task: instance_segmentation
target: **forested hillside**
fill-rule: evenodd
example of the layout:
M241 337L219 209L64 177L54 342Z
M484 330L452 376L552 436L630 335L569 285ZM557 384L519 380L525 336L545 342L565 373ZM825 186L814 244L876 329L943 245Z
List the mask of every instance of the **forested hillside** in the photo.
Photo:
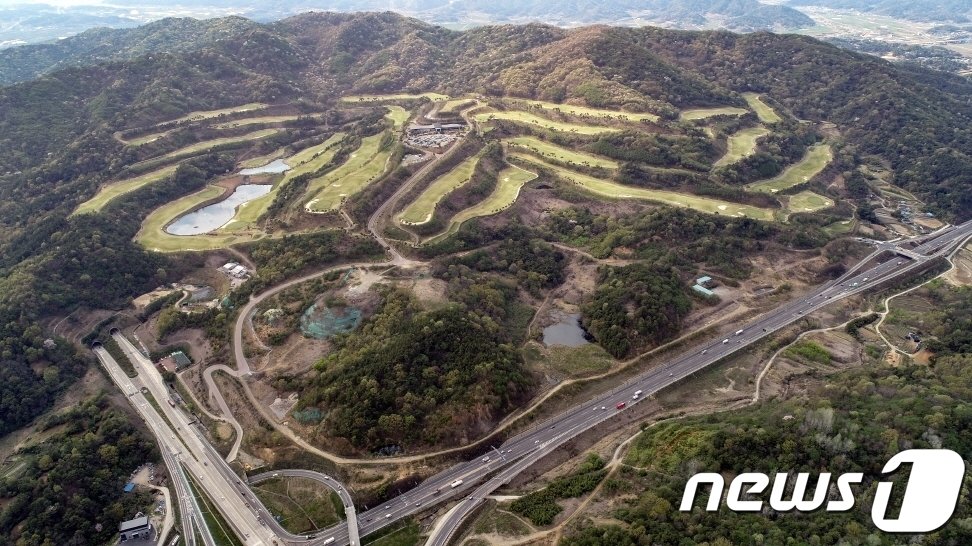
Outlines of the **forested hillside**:
M35 78L49 72L75 66L88 66L102 62L133 59L138 56L153 53L157 54L192 51L210 45L218 39L230 37L257 25L251 21L238 17L207 20L185 19L163 19L137 28L123 29L95 28L53 43L24 46L0 50L0 85L6 85Z

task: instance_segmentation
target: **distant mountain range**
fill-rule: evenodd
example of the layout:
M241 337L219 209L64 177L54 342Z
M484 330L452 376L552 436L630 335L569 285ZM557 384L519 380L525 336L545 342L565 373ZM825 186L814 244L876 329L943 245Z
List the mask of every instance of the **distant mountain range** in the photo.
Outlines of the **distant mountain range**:
M790 6L822 7L838 9L848 9L885 15L893 17L915 21L934 22L968 22L972 16L972 0L817 0L787 0L786 4Z
M0 50L0 85L8 84L31 79L51 71L72 66L85 66L108 61L128 60L147 53L172 53L198 50L220 39L237 35L241 32L258 24L242 17L227 17L216 19L200 20L188 18L172 18L156 21L140 27L120 29L96 28L53 43L30 45Z
M26 4L10 7L0 6L0 47L47 41L65 37L97 26L128 27L171 16L205 18L232 15L242 15L259 22L268 22L308 11L394 11L434 23L467 28L482 24L536 21L563 26L573 26L600 23L629 25L652 24L681 28L724 28L739 31L764 30L788 30L812 25L812 20L791 7L764 4L756 0L619 0L592 2L585 0L568 0L553 2L537 0L286 0L275 2L256 0L182 0L172 4L163 3L158 0L120 0L105 5L53 6L38 4Z

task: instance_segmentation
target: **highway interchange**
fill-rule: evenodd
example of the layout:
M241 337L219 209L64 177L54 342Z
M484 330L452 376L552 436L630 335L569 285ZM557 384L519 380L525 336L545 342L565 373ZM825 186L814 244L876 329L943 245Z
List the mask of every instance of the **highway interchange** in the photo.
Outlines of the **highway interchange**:
M462 522L483 503L486 496L565 443L611 419L641 401L835 301L866 291L874 286L920 269L929 261L945 255L972 235L972 221L961 225L947 227L930 236L891 243L879 243L875 252L846 274L739 327L736 332L691 349L664 364L643 373L621 385L513 437L481 457L454 466L430 478L412 490L356 516L348 491L331 478L315 472L299 470L277 471L332 483L326 484L338 491L347 508L352 533L358 526L363 537L437 504L457 498L461 501L436 528L427 544L443 546L453 539ZM193 545L192 530L198 528L206 546L212 544L184 476L180 477L184 467L215 504L235 533L248 546L299 544L311 546L344 545L361 542L349 535L349 525L343 524L308 535L294 535L281 527L204 437L197 424L179 408L168 405L169 392L155 366L118 332L112 335L140 375L135 382L127 377L103 348L95 347L95 352L121 390L127 394L158 440L176 489L183 531ZM164 420L139 390L139 384L147 388L160 406ZM864 270L867 264L886 254L892 256ZM240 339L234 339L235 351L240 351ZM264 474L253 479L269 479Z

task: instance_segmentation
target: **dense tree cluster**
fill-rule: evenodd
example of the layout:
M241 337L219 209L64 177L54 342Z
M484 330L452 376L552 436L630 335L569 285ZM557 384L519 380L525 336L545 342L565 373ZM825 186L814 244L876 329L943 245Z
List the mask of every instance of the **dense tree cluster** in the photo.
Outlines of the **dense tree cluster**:
M744 218L730 218L704 214L685 209L661 208L621 217L595 214L584 208L571 208L552 213L543 228L550 237L589 250L595 257L609 257L619 249L634 253L635 257L656 263L688 268L701 264L707 269L733 278L744 278L749 275L751 266L745 258L748 254L761 251L771 241L789 243L796 239L799 233L808 230L817 233L818 229L811 227L785 227Z
M617 358L627 356L635 350L650 344L659 344L672 338L679 332L683 321L692 308L692 303L686 291L686 285L671 268L653 264L637 263L620 268L608 267L603 270L596 289L588 301L582 307L582 321L585 327L605 350Z
M464 266L480 272L495 272L508 274L515 278L518 285L535 296L539 296L542 290L557 286L564 281L567 257L560 251L539 239L524 239L511 237L501 241L493 247L475 251L464 256L443 260L440 266L447 271L439 274L448 278L450 270L458 266Z
M409 293L391 289L386 292L380 309L356 331L335 341L336 350L317 364L318 374L303 391L298 408L327 407L327 414L322 424L324 434L345 439L355 446L374 449L389 445L418 445L459 441L458 435L485 432L494 422L529 396L533 380L523 372L521 357L513 348L502 325L511 287L501 288L480 281L477 292L469 289L467 301L425 311Z
M109 542L117 532L117 524L145 509L151 498L138 493L120 497L119 493L131 472L140 465L158 458L157 448L131 425L128 417L112 408L105 397L90 398L50 418L41 428L46 431L61 427L49 438L20 452L27 466L0 481L0 497L7 499L0 514L0 543L28 546L44 546L54 544L70 546L84 546Z
M544 488L521 497L512 502L510 507L511 511L527 518L535 525L549 525L563 509L556 501L560 499L576 498L594 490L607 474L603 460L596 454L591 453L586 459L575 471L568 475L557 478Z
M613 484L613 490L627 499L613 514L624 526L584 525L561 542L568 546L677 544L688 546L707 544L784 544L796 536L806 544L889 545L902 543L899 535L874 533L869 510L877 480L887 480L880 471L891 456L907 448L947 448L966 455L972 450L972 358L968 354L939 358L935 366L873 367L847 372L811 392L808 397L710 416L657 425L637 438L626 462L644 471L629 470ZM743 472L764 472L771 476L783 471L840 474L850 472L864 472L864 483L854 487L856 507L848 512L788 512L739 513L723 507L715 513L703 510L708 488L703 488L691 513L677 511L688 477L698 472L718 472L730 479ZM922 544L940 546L967 544L972 537L966 523L972 512L969 503L960 501L955 516L941 529L921 536ZM907 478L907 473L890 478L895 481Z

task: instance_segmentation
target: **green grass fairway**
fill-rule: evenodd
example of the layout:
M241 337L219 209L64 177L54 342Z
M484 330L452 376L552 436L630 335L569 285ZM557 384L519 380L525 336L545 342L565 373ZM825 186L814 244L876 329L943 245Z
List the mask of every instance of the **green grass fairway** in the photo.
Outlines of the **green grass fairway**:
M202 190L171 202L155 210L143 221L142 226L135 239L147 249L162 252L169 252L217 249L252 240L252 234L240 233L223 233L217 232L209 234L185 236L172 235L165 232L164 227L179 216L207 201L223 195L224 189L217 186L208 186Z
M804 158L797 163L789 167L782 173L775 178L750 184L746 187L751 190L774 193L811 180L826 168L833 159L832 148L827 144L815 144L808 151Z
M782 118L776 113L774 109L769 106L761 100L759 95L755 93L744 93L743 96L749 106L757 115L762 123L773 124L779 122Z
M426 240L425 244L437 242L456 232L463 223L473 218L492 215L500 212L515 202L522 187L528 182L536 178L536 174L511 165L499 173L496 187L492 193L479 203L456 214L450 221L450 225L445 231Z
M322 114L302 114L298 115L263 116L258 117L244 118L217 124L213 126L218 129L227 129L242 126L269 123L277 123L293 121L303 117L318 117Z
M761 126L759 127L742 129L728 137L728 143L727 153L714 164L714 168L732 164L754 153L759 139L770 134L769 130Z
M519 154L510 154L514 157L535 163L553 171L561 178L572 182L597 195L614 199L635 199L646 200L674 206L685 207L706 213L733 216L743 216L760 220L774 220L774 211L726 201L669 191L648 189L622 185L614 182L597 178L572 171Z
M405 225L418 225L426 223L432 219L436 205L443 198L451 192L467 183L470 179L480 156L476 155L465 160L450 171L434 180L418 197L415 201L408 205L398 217L398 221Z
M461 111L470 108L479 104L479 101L471 98L460 99L451 99L444 103L440 110L440 114L449 115L456 114Z
M792 212L813 212L834 206L834 201L811 191L804 191L789 197L787 208Z
M526 124L548 130L587 135L594 135L618 131L618 129L607 127L576 124L550 120L534 114L520 111L479 112L473 116L478 123L485 123L492 119L507 120Z
M324 166L333 156L336 150L332 149L346 137L345 133L338 132L334 134L321 144L303 149L292 156L283 161L292 168L287 174L286 178L291 178L309 172L313 172ZM326 154L327 150L332 153Z
M175 129L170 129L165 131L147 134L127 140L121 137L119 133L115 133L115 138L124 144L131 146L137 146L151 142L163 138L173 131Z
M284 160L291 167L268 193L241 205L233 219L223 227L221 231L230 232L253 227L257 221L266 211L274 201L279 191L293 179L303 174L316 172L331 161L338 150L337 144L345 137L345 133L337 133L318 145L307 148Z
M262 103L249 103L242 105L228 108L206 111L195 111L176 119L160 123L159 125L171 123L178 123L188 121L195 121L216 118L222 115L227 115L236 113L253 111L265 109L269 105Z
M536 138L523 136L511 138L505 141L508 146L513 149L541 156L541 157L579 166L600 167L611 170L618 169L618 163L610 159L564 148Z
M181 159L195 155L221 145L238 143L262 139L278 133L283 130L278 128L272 129L265 129L248 133L238 136L213 139L196 143L186 147L175 150L164 155L141 162L133 166L137 166L152 161L166 162Z
M102 186L94 197L81 204L72 214L97 213L111 201L121 196L129 193L147 185L161 180L174 174L179 164L175 164L129 179L119 181Z
M535 108L539 108L543 110L559 110L565 114L576 116L581 116L604 119L615 119L621 121L658 121L658 116L654 114L630 112L625 112L621 110L604 110L597 108L592 108L585 106L576 106L572 104L559 104L555 102L547 102L536 100L522 101Z
M683 111L679 118L684 121L690 121L706 119L711 117L723 115L732 116L740 116L749 112L745 109L736 107L720 107L716 108L691 109Z
M337 168L309 182L306 194L313 197L306 202L305 209L311 212L324 212L338 209L345 198L356 194L368 184L376 179L384 172L391 153L391 147L384 150L378 150L385 133L379 134L364 138L359 148L348 157L347 161Z
M634 113L621 111L591 108L589 107L540 101L521 101L533 107L548 110L558 110L564 114L605 119L611 119L630 122L635 122L648 121L655 122L659 120L659 116L648 113Z
M412 100L416 99L427 98L433 101L441 101L450 99L448 95L431 92L417 94L409 94L405 93L397 94L373 95L353 95L342 97L341 101L347 103L361 103L380 102L402 100Z

